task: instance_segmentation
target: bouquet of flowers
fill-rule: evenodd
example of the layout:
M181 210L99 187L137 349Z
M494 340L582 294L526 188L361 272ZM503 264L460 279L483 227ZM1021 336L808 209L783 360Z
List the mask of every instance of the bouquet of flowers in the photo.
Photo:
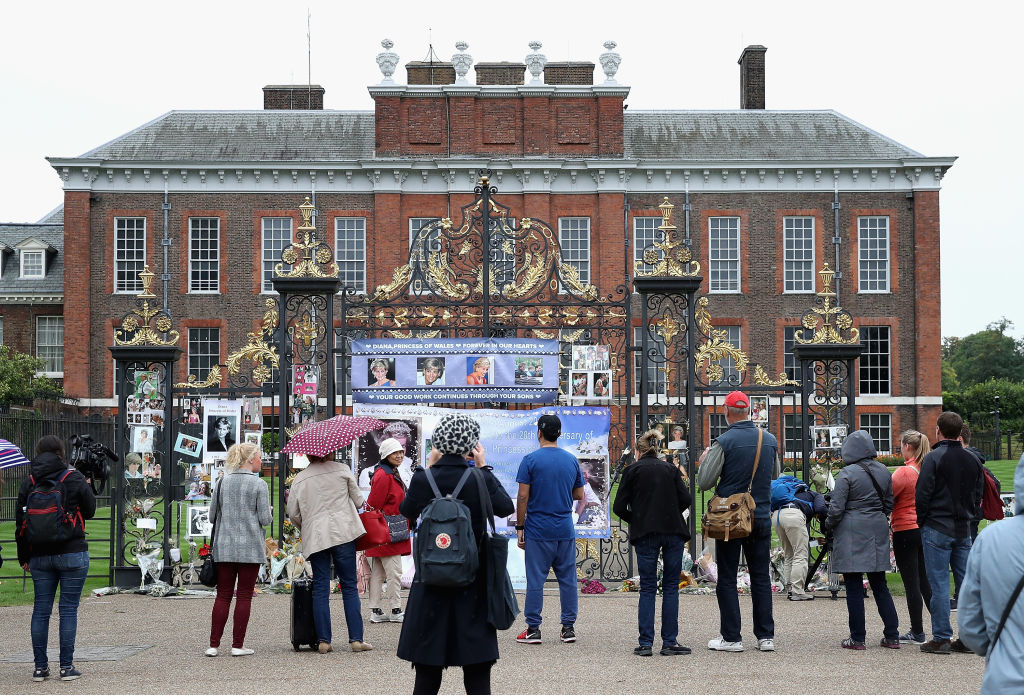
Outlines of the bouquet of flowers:
M638 576L624 580L619 590L623 592L638 592L640 588L640 581Z
M593 579L583 580L582 585L581 592L585 594L603 594L606 590L602 583Z
M210 555L211 551L211 547L208 543L204 543L198 550L198 557L203 560Z

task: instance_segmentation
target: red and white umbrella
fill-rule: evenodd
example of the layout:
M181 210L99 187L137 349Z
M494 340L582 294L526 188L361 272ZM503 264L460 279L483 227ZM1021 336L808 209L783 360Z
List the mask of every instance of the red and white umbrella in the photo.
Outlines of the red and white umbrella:
M350 416L341 415L307 425L297 432L282 449L282 453L301 454L323 457L348 445L367 432L384 428L386 423L376 418L365 416Z

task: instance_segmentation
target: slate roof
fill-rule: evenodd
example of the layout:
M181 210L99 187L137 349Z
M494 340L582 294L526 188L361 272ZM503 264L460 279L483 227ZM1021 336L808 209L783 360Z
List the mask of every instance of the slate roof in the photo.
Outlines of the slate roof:
M64 270L63 241L64 237L63 224L0 224L0 244L10 248L13 252L4 251L1 255L3 259L2 274L0 278L0 295L35 293L48 295L63 294L63 274ZM47 260L46 277L37 279L20 279L20 255L13 247L29 238L35 238L57 249L57 253Z
M374 157L374 113L346 111L172 111L108 143L86 153L81 157L111 160L174 161L223 161L256 162L291 161L311 162L366 159Z
M761 160L875 160L916 158L924 156L834 111L791 111L736 110L728 111L628 111L623 115L626 158L649 159L673 159L723 161Z
M38 221L38 224L58 224L63 225L64 221L64 205L61 203Z

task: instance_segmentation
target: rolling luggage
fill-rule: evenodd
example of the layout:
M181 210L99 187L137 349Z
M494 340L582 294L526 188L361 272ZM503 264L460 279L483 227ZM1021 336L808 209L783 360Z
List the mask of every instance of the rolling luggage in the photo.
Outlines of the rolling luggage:
M306 645L315 650L318 647L313 615L312 581L308 579L293 580L290 613L290 640L294 650L299 651L302 645Z

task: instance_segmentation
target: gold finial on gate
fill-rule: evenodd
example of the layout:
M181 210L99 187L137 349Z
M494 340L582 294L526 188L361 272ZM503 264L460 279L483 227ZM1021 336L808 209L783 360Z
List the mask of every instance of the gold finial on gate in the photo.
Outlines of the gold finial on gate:
M635 275L644 277L667 276L694 277L700 273L700 264L692 259L690 249L680 240L676 238L676 226L671 223L674 206L666 196L658 207L662 216L662 224L657 228L662 234L661 240L655 241L643 250L642 259L635 262ZM645 266L654 266L650 271L644 271Z
M172 324L169 316L163 309L151 308L149 299L155 299L156 295L152 293L151 287L155 274L150 271L149 266L145 265L143 270L137 273L144 289L135 297L141 301L141 308L132 309L122 320L119 328L114 333L114 343L118 346L150 346L165 347L177 345L179 338L179 332L171 329ZM155 317L155 324L150 325ZM166 334L167 338L162 337Z
M295 240L281 252L281 263L276 264L274 270L276 277L299 278L334 278L339 276L339 269L333 258L333 254L328 244L316 240L316 226L312 218L315 208L308 195L303 203L298 207L303 221L298 227L299 240ZM292 266L291 270L285 272L284 265Z
M859 342L859 329L853 327L853 319L850 313L834 302L837 294L832 290L832 283L836 274L826 262L819 272L822 284L822 290L816 293L818 306L813 307L802 317L801 324L804 330L796 331L793 338L797 344L853 344ZM809 338L807 331L813 331Z

